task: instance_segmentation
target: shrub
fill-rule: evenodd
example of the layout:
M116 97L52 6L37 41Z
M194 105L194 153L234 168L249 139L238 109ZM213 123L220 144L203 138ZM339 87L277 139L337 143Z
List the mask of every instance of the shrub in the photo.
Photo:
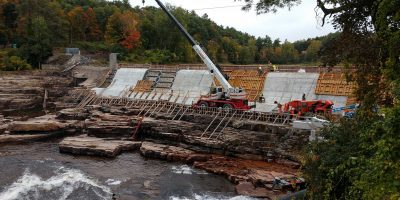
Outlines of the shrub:
M31 65L26 62L26 60L24 60L17 56L12 56L4 59L2 65L0 69L6 71L13 71L28 70L32 69Z

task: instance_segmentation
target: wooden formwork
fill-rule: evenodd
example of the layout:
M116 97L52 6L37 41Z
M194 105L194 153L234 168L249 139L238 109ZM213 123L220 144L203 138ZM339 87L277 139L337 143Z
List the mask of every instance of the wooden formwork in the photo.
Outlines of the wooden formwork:
M152 89L152 85L153 87L154 82L149 80L139 80L136 85L133 89L132 92L150 92Z
M356 84L352 82L347 82L344 74L330 73L321 73L319 77L315 93L319 95L325 95L342 96L346 96L351 97L354 95L354 91L356 87Z
M228 71L224 71L229 77L229 78L228 82L234 87L239 87L243 88L246 92L247 94L247 98L251 101L256 101L262 92L264 88L264 85L267 74L267 73L262 72L260 75L260 72L256 70L232 70ZM215 84L220 85L218 81L218 80L215 79Z

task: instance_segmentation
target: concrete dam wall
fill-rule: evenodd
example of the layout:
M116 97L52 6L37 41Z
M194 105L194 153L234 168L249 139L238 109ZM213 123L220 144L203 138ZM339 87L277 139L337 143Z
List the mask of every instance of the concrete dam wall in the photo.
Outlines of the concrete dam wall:
M181 70L177 71L175 77L170 77L172 85L165 88L151 88L151 85L157 85L162 78L162 71L158 77L152 72L151 79L147 77L149 74L147 69L137 68L122 68L117 71L111 84L106 88L95 88L96 94L105 97L123 97L133 99L162 100L188 105L195 103L203 95L207 95L213 83L213 76L206 70ZM347 105L348 96L342 95L329 95L329 93L320 94L316 94L316 90L318 86L321 75L318 73L305 73L299 72L295 73L283 72L270 72L266 77L263 90L261 92L265 99L265 103L257 103L256 111L270 112L277 108L273 101L283 104L296 99L301 99L304 93L307 100L313 100L318 99L331 100L335 103L335 107L342 107ZM133 92L137 82L151 80L147 91Z

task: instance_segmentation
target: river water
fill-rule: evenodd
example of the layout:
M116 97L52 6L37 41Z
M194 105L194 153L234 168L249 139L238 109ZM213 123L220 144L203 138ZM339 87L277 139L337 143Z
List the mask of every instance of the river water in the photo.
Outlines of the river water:
M114 159L97 158L84 156L75 156L58 153L57 140L50 142L38 142L20 145L12 145L0 146L0 200L50 200L54 199L89 200L109 200L113 199L128 200L155 199L178 200L185 199L212 200L216 199L229 200L249 200L253 198L241 196L235 196L233 185L223 177L208 173L177 163L170 163L162 161L144 159L137 153L124 153Z

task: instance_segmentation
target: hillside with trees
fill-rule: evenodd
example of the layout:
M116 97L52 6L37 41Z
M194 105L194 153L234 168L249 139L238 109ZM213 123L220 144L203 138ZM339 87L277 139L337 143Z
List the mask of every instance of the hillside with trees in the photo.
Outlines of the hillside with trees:
M0 54L1 64L0 68L4 70L17 70L33 68L38 68L52 53L53 48L76 47L92 52L115 52L120 53L122 60L139 63L196 63L200 62L190 45L160 9L155 7L131 7L127 0L119 1L91 0L87 1L72 0L0 0L0 46L2 50ZM294 63L315 63L319 61L319 52L324 49L337 34L331 34L327 36L293 42L283 41L266 36L257 38L229 27L224 27L216 24L207 15L199 16L193 11L189 11L182 8L168 6L174 14L208 53L213 60L220 63L246 64L261 63L287 64ZM22 67L18 67L18 63L28 62Z

